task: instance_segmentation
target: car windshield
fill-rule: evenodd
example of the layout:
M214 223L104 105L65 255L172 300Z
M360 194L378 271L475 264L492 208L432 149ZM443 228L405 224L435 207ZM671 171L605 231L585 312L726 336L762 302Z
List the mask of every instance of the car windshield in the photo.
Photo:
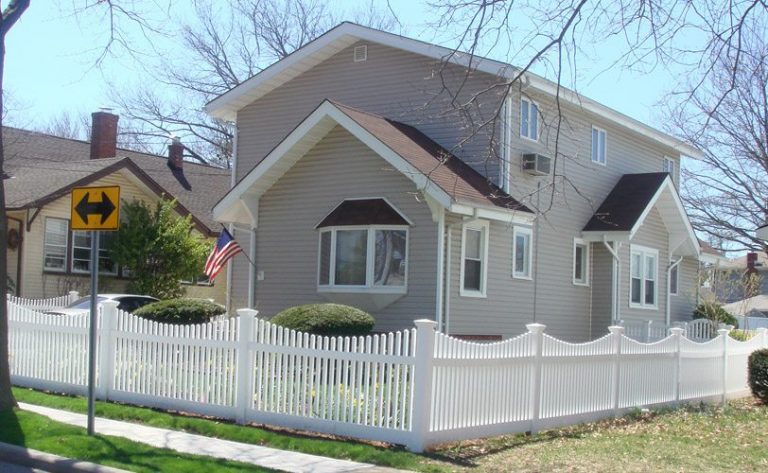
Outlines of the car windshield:
M86 310L90 309L90 303L91 299L89 295L88 297L84 297L79 299L73 303L66 307L68 308L75 309L82 309ZM104 301L109 299L103 296L97 296L98 304Z

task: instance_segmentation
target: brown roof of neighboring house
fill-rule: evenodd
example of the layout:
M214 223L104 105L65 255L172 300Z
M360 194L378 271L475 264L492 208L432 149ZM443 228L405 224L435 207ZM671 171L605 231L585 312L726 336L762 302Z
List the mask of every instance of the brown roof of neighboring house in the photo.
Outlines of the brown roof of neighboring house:
M480 204L527 212L532 211L520 203L467 164L414 127L371 113L328 100L336 107L417 169L444 191L457 200L466 200Z
M631 231L634 226L645 210L662 184L667 179L668 173L656 173L626 174L622 176L598 209L591 218L582 231Z
M66 194L70 188L89 182L122 169L132 172L155 192L160 195L165 194L177 200L182 214L191 213L197 224L210 234L218 233L219 225L213 220L212 211L213 206L230 188L230 171L221 168L185 162L182 170L170 168L166 157L122 149L117 150L117 158L90 159L90 144L86 141L69 139L32 131L8 127L2 127L5 150L5 172L13 178L5 180L7 208L33 208Z

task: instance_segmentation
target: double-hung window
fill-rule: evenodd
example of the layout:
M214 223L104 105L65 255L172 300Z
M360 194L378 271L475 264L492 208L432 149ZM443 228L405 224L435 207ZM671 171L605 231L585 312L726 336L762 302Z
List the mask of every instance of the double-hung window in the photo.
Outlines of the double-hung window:
M87 273L90 271L92 259L91 250L91 232L81 231L72 231L72 273ZM111 246L115 236L114 232L101 232L99 238L98 263L99 274L117 275L117 264L111 259Z
M585 286L589 284L589 245L580 239L574 239L574 246L573 277L573 284L578 285L583 285Z
M602 165L606 165L607 132L600 128L592 126L591 153L591 161Z
M658 251L650 248L632 245L630 249L630 307L653 309L657 309L658 289Z
M462 230L461 273L461 278L460 295L468 297L486 297L486 291L489 231L489 223L486 221L477 221L463 225Z
M512 275L516 278L528 279L532 279L531 260L532 262L532 232L530 228L514 227L513 236L513 271Z
M318 290L323 291L350 292L376 292L405 293L407 282L408 234L408 223L403 216L383 199L359 199L345 201L334 209L317 227L319 233Z
M67 252L69 232L69 221L64 219L45 217L45 228L43 258L44 271L66 272Z
M536 141L538 140L538 108L536 104L528 99L522 98L521 103L520 135L521 137Z

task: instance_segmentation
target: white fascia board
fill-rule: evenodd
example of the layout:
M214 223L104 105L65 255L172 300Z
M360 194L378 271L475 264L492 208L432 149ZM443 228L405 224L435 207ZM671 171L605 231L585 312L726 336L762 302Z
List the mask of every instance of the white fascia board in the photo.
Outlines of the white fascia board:
M324 120L330 119L333 123L341 126L412 181L416 187L448 210L452 203L452 198L425 175L345 114L330 102L325 101L300 124L227 194L213 209L214 219L219 220L226 214L232 213L231 208L239 205L239 201L246 195L258 199L262 193L251 191L252 187L267 175L283 157L309 133Z
M586 242L601 242L605 241L626 242L630 242L630 232L624 231L583 231L581 234L581 238Z
M519 73L519 69L509 64L460 52L449 48L350 23L342 23L285 58L275 63L231 90L208 103L205 108L211 116L225 120L234 121L242 102L250 103L283 83L280 76L287 70L298 66L300 62L319 52L326 47L333 48L333 43L344 43L334 48L333 54L358 40L365 40L443 61L447 60L454 64L508 79L514 78ZM683 155L698 159L704 158L702 151L630 117L564 87L532 73L526 73L522 79L532 87L551 96L559 94L562 99L594 114L598 115L671 148ZM273 80L274 87L265 87L261 94L255 92L255 88Z
M456 214L461 215L515 224L528 225L532 225L535 220L535 214L529 212L525 212L513 210L507 210L500 208L491 208L468 203L455 203L450 206L449 211Z

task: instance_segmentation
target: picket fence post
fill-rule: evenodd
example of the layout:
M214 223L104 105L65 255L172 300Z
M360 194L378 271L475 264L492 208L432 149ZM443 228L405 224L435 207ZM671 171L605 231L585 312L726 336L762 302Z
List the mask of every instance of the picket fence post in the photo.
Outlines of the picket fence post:
M414 322L416 329L416 340L414 370L412 381L413 393L411 432L410 439L407 444L408 449L415 452L423 452L427 444L431 421L434 356L434 350L437 324L434 320L420 319Z
M674 386L675 398L675 402L679 404L681 397L681 372L682 367L681 342L685 329L681 327L674 327L669 330L671 334L675 339L675 355L674 378L675 382Z
M648 320L647 324L645 328L645 338L644 342L646 343L650 343L651 342L652 334L652 328L653 320ZM609 329L610 331L610 326Z
M247 412L253 402L253 370L252 355L249 344L253 341L255 321L259 311L253 309L243 308L236 311L239 316L238 340L237 349L236 378L235 418L237 423L241 424L245 424L247 420Z
M610 331L612 339L613 362L612 373L612 403L615 417L619 417L620 384L620 370L621 358L622 336L624 333L624 327L620 326L611 326L607 328Z
M108 399L113 386L114 379L115 359L114 359L116 340L115 332L118 301L108 300L101 303L101 309L102 313L101 322L98 327L99 331L99 374L96 392L97 397L104 400Z
M531 420L531 424L529 430L531 434L538 432L538 427L541 412L542 380L543 337L546 326L542 324L532 323L525 326L533 338L532 350L534 358L533 375L532 383L530 392L531 406L531 410L530 414Z
M727 401L727 389L728 367L728 357L729 335L730 329L726 327L718 329L718 334L722 337L723 343L722 358L723 356L722 365L722 390L723 392L721 401L724 407Z
M80 297L80 295L78 291L73 290L68 292L68 303L67 305L71 304L78 300Z
M757 329L756 328L757 334L760 338L761 342L763 348L768 348L768 328L765 327L761 327Z

